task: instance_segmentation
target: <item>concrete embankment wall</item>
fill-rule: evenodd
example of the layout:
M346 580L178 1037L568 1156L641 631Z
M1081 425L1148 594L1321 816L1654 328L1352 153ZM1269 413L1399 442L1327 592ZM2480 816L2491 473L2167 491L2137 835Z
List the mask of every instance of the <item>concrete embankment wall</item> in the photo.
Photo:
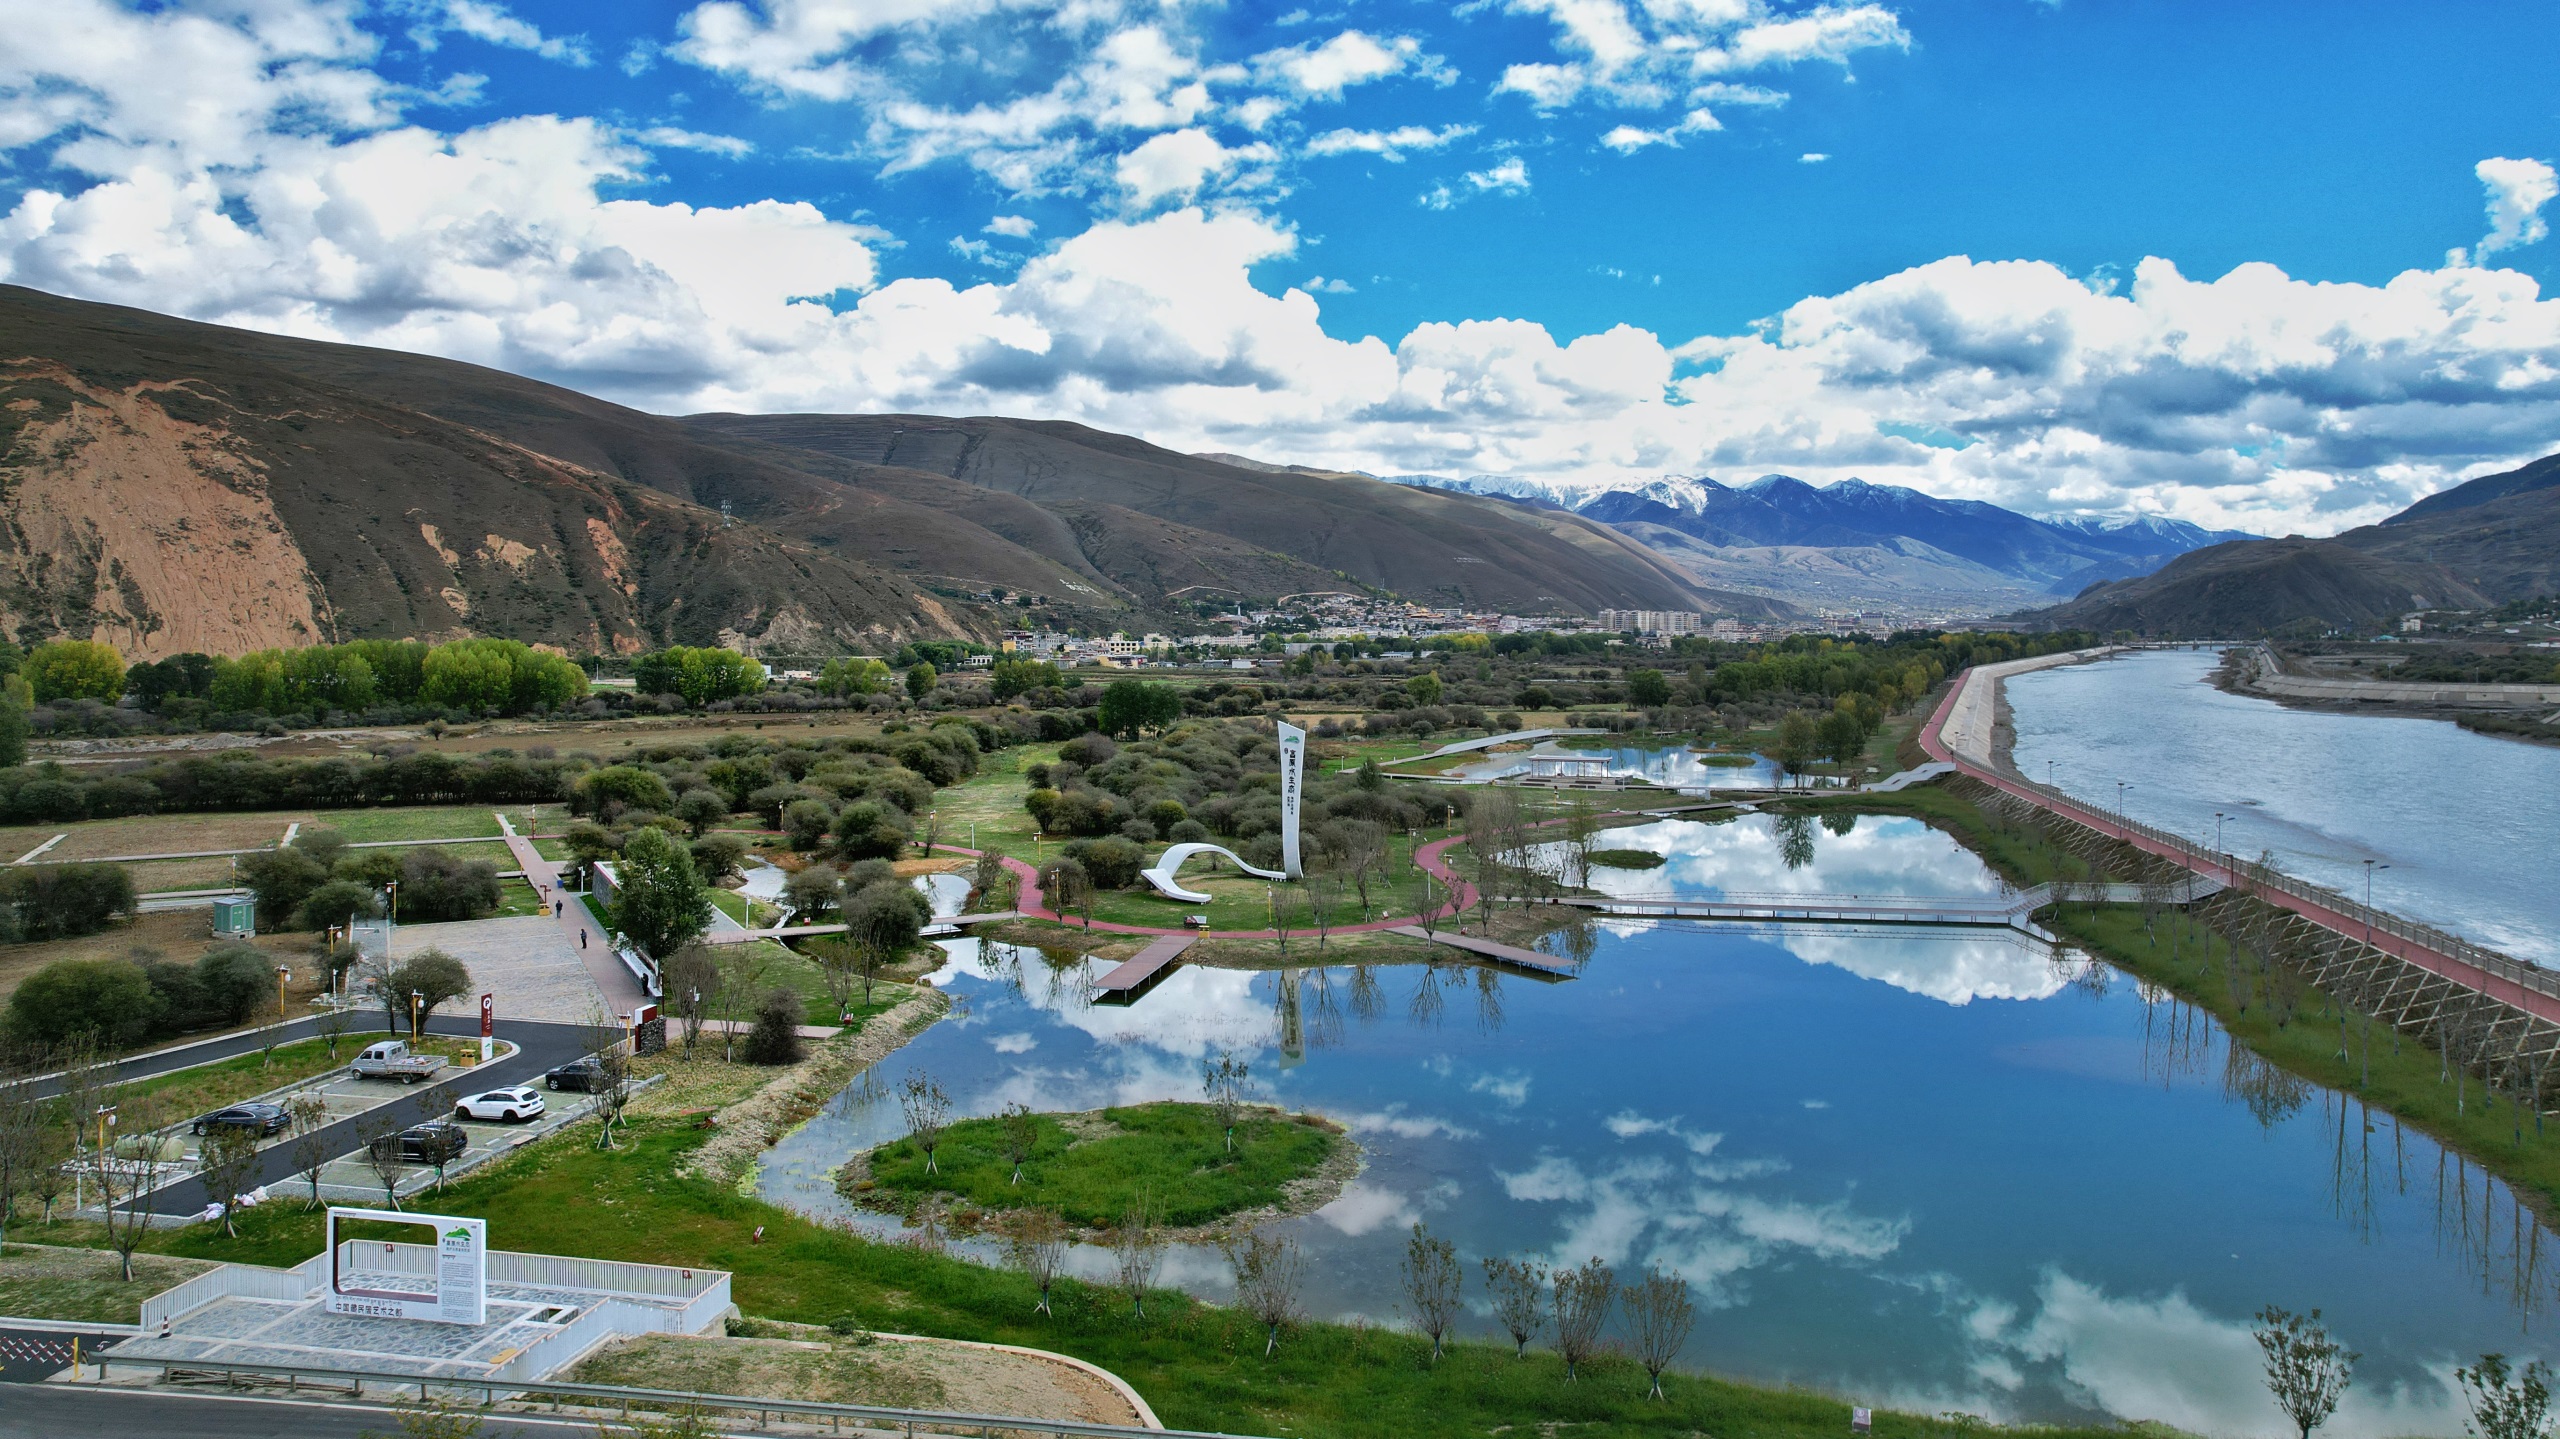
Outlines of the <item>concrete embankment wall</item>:
M2422 708L2541 710L2560 704L2560 685L2436 683L2326 678L2283 673L2275 654L2262 644L2249 651L2253 671L2243 686L2253 693L2320 703L2389 705Z
M1963 673L1946 714L1938 727L1939 737L1957 760L1988 770L1994 769L1995 736L2000 682L2008 677L2054 667L2091 661L2120 652L2120 647L2104 646L1970 668Z

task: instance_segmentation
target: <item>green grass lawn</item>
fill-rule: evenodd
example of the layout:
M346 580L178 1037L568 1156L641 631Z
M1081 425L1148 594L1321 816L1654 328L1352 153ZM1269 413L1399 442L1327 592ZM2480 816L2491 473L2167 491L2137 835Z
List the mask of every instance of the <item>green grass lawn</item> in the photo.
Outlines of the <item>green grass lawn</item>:
M737 967L733 972L752 973L758 989L788 988L802 996L805 1022L812 1025L846 1024L857 1027L874 1014L885 1012L908 994L907 987L884 978L876 979L873 1002L864 1004L858 971L851 986L846 1007L839 1012L828 989L824 972L815 955L825 943L824 939L808 941L810 954L798 953L777 941L761 940L717 947L724 964Z
M1036 1137L1018 1185L1003 1151L1004 1125L995 1118L965 1120L948 1128L935 1155L936 1173L926 1173L923 1151L910 1136L874 1150L870 1175L880 1193L910 1199L938 1191L985 1209L1051 1207L1072 1224L1094 1228L1117 1224L1143 1197L1159 1209L1161 1222L1179 1226L1207 1224L1241 1211L1280 1204L1287 1183L1313 1173L1347 1140L1318 1122L1251 1110L1237 1127L1234 1153L1228 1153L1214 1110L1203 1104L1165 1102L1099 1111L1082 1138L1056 1115L1032 1116Z
M211 1268L206 1262L161 1255L136 1256L137 1280L125 1283L116 1254L102 1250L56 1247L44 1242L56 1231L27 1217L9 1227L12 1240L37 1239L35 1244L13 1242L0 1249L0 1313L70 1321L117 1324L136 1324L141 1300Z
M1587 1364L1580 1382L1564 1384L1559 1363L1543 1350L1516 1362L1505 1342L1487 1342L1480 1319L1436 1367L1427 1363L1428 1342L1376 1323L1291 1325L1267 1360L1260 1327L1241 1314L1170 1293L1151 1294L1141 1321L1123 1296L1071 1279L1056 1288L1051 1317L1034 1314L1035 1287L1021 1276L901 1245L876 1243L676 1171L708 1134L689 1118L642 1118L612 1151L596 1151L585 1123L449 1186L435 1203L439 1212L487 1218L493 1245L513 1250L723 1269L734 1274L734 1299L748 1315L818 1324L845 1318L871 1329L1035 1346L1081 1357L1126 1378L1171 1426L1249 1433L1413 1439L1549 1432L1754 1439L1835 1439L1850 1432L1847 1401L1808 1391L1746 1387L1696 1375L1666 1376L1667 1401L1647 1401L1644 1374L1622 1357ZM152 1251L286 1266L320 1251L320 1217L275 1204L246 1211L237 1241L206 1224L151 1234ZM1878 1410L1873 1433L1887 1439L1932 1439L1951 1427L1942 1418ZM2038 1439L2121 1439L2121 1429L2037 1429ZM67 1243L80 1227L58 1226Z
M500 905L489 917L517 917L539 915L548 912L547 907L530 882L520 879L507 879L500 882Z
M492 806L425 806L331 810L304 824L304 830L332 829L352 843L409 839L499 837L501 832ZM511 815L521 827L520 811L511 811Z

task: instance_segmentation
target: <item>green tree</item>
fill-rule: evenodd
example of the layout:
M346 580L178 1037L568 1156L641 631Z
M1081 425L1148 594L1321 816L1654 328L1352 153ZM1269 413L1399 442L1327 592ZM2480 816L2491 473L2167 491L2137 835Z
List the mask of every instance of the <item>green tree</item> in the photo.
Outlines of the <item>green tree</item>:
M1813 716L1803 711L1792 711L1783 717L1779 729L1775 756L1785 774L1791 777L1799 776L1809 768L1820 751L1821 743L1817 724Z
M999 661L992 666L990 673L991 690L995 699L1002 702L1037 689L1062 686L1063 677L1057 665L1051 662L1019 659Z
M1408 679L1405 686L1408 693L1418 705L1435 705L1441 702L1444 691L1442 680L1437 673L1425 673Z
M414 1000L416 1020L421 1027L439 1005L471 994L474 980L461 961L440 949L430 947L411 956L389 972L387 987L401 1013L409 1015Z
M722 648L677 646L640 657L634 664L635 686L643 693L674 694L690 706L698 707L759 692L765 684L762 666L748 655Z
M2265 1381L2270 1391L2297 1429L2298 1439L2310 1439L2311 1432L2332 1415L2350 1382L2353 1363L2361 1356L2344 1350L2321 1323L2318 1309L2301 1316L2271 1305L2260 1311L2252 1333L2264 1356Z
M239 856L234 862L236 875L249 887L255 898L259 923L266 928L284 927L310 893L329 880L329 869L306 852L291 847Z
M136 912L136 895L129 875L122 866L109 863L68 863L40 866L13 866L0 871L0 907L5 907L7 923L0 928L22 940L45 941L95 933L119 918Z
M110 704L124 693L125 665L119 652L112 646L96 641L65 639L40 644L26 656L20 671L30 684L36 703L66 699L87 698Z
M1866 731L1855 713L1849 710L1836 710L1822 718L1817 727L1819 752L1836 763L1845 765L1856 759L1864 749Z
M920 662L908 668L905 678L905 686L911 698L920 701L934 689L939 677L936 667L931 662Z
M818 686L821 693L837 697L862 696L876 692L892 673L889 666L878 658L854 656L829 661L820 671Z
M289 911L291 927L306 930L318 930L348 922L350 918L371 919L382 913L380 892L359 879L343 878L330 880L311 889L300 898ZM286 927L286 920L281 915L268 926L278 928Z
M660 829L644 828L632 835L625 845L616 868L615 920L622 932L651 957L671 955L708 930L714 911L707 888L687 852Z
M2484 1354L2476 1366L2456 1369L2456 1377L2472 1417L2465 1429L2477 1439L2548 1439L2551 1432L2552 1370L2540 1359L2514 1369L2502 1354Z
M206 1020L232 1026L244 1022L273 1002L277 982L274 961L255 945L236 940L216 947L197 960L195 977Z
M1671 699L1671 688L1667 679L1659 670L1647 668L1633 671L1628 675L1627 693L1630 703L1643 708L1655 708L1668 704Z
M670 810L676 801L667 783L655 773L633 764L605 766L582 776L572 789L573 807L584 813L593 813L608 817L626 810L642 810L655 813Z
M1115 738L1131 738L1145 729L1164 727L1180 718L1182 711L1180 694L1169 685L1153 685L1134 680L1118 680L1105 687L1100 700L1097 725L1102 732Z
M32 688L22 676L12 675L0 682L0 768L13 768L25 762L27 742L32 732L31 712L33 701Z
M691 790L675 803L672 813L686 824L689 834L698 840L713 825L728 817L730 810L725 798L718 791L706 787Z

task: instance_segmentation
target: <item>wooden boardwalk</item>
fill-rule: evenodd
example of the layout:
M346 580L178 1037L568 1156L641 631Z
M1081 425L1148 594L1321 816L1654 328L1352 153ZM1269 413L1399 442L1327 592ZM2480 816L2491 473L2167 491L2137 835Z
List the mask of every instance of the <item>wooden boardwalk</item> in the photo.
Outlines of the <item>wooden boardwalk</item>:
M1398 926L1387 931L1401 936L1423 939L1450 947L1546 978L1563 979L1575 977L1575 969L1570 963L1542 953L1448 931L1426 931L1419 926Z
M1094 998L1098 1001L1127 1001L1145 990L1197 940L1196 934L1166 935L1155 939L1135 956L1107 973L1096 982Z

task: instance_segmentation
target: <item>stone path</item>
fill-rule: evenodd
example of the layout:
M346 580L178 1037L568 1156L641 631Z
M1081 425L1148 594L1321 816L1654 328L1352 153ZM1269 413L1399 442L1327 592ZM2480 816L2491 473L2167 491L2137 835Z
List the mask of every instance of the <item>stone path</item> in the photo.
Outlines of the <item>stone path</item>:
M558 879L562 864L543 858L529 839L516 833L509 819L501 812L497 817L502 833L501 837L541 900L557 907L554 925L588 974L609 1011L625 1016L653 1002L642 989L637 979L610 948L610 935L592 932L597 929L585 907L563 893Z

